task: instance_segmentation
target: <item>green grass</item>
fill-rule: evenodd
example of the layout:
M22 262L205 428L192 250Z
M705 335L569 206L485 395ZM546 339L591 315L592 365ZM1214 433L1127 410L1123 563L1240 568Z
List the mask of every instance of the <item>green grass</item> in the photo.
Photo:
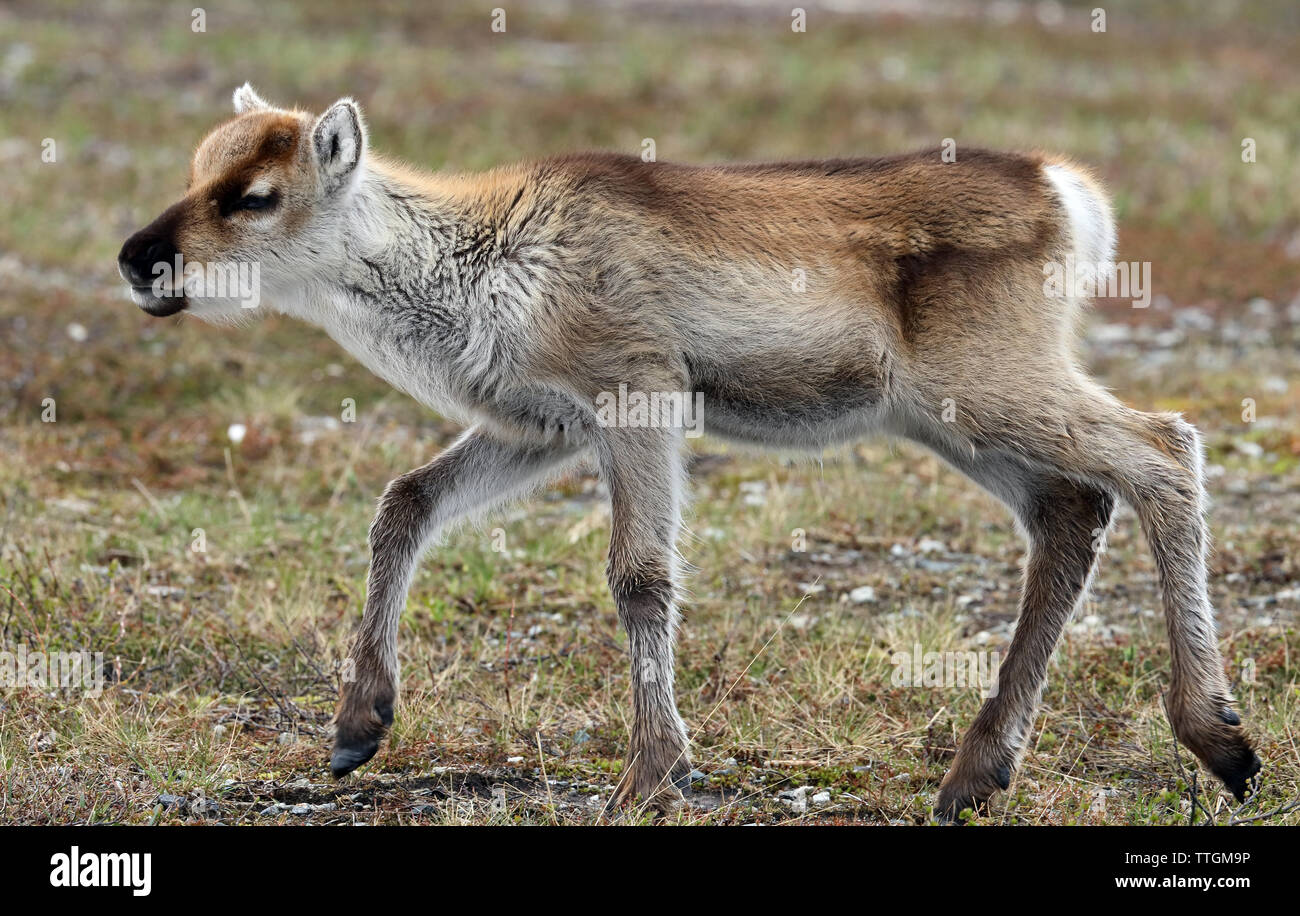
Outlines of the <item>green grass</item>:
M386 481L434 456L458 430L387 388L316 331L274 318L239 333L143 317L119 292L113 261L119 242L177 195L191 150L247 78L272 100L318 108L347 93L364 105L375 147L429 167L473 168L585 146L634 150L649 136L662 159L709 160L875 154L957 139L958 144L1054 149L1094 165L1113 190L1122 216L1121 258L1152 261L1156 290L1172 304L1139 313L1104 303L1100 319L1164 331L1194 305L1216 322L1170 348L1149 340L1084 348L1103 381L1136 407L1183 410L1208 436L1216 543L1212 582L1228 669L1267 767L1264 792L1236 817L1296 825L1300 769L1296 748L1300 482L1299 322L1279 304L1268 318L1246 308L1253 296L1284 303L1295 294L1300 174L1295 13L1283 4L1255 4L1226 19L1193 3L1144 3L1141 14L1113 11L1105 36L1086 30L1088 5L1069 4L1064 26L813 12L807 34L790 33L786 11L639 8L636 17L600 6L510 11L506 35L491 33L487 7L230 3L211 9L203 35L175 5L20 2L0 12L0 381L0 650L103 651L113 677L100 696L12 689L0 693L0 822L591 823L621 770L629 716L626 646L602 577L607 523L594 477L580 472L549 494L451 536L421 566L402 623L403 697L392 739L362 774L335 786L323 769L341 662L363 598L368 517ZM679 647L678 693L704 780L682 822L921 822L980 697L975 689L894 687L894 652L1003 649L1015 612L1021 545L1004 511L937 460L907 445L864 444L798 463L702 442L684 555L698 567ZM1130 514L1120 517L1091 598L1057 652L1025 764L987 823L1229 823L1234 807L1173 741L1160 705L1170 666L1150 559ZM778 793L804 785L826 788L832 801L797 812ZM943 541L936 569L915 562L921 537ZM356 400L358 422L326 424L346 397ZM1258 140L1259 162L1240 162L1244 136ZM58 161L40 161L43 138L56 139ZM56 400L57 423L40 422L44 398ZM872 603L845 600L859 586L875 589ZM1240 418L1245 397L1256 400L1256 422Z

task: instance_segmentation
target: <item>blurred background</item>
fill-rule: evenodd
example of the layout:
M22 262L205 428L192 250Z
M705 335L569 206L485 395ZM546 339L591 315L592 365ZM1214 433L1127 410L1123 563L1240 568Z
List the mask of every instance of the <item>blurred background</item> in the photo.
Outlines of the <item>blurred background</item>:
M239 332L146 317L125 298L113 261L122 241L180 195L192 148L230 112L230 93L247 79L272 103L318 111L345 94L362 104L374 148L427 168L475 169L587 147L639 153L649 137L660 160L719 161L876 155L941 144L1058 151L1092 166L1110 187L1120 218L1120 259L1152 264L1152 306L1102 300L1091 320L1084 358L1121 397L1143 409L1181 409L1206 432L1216 502L1216 598L1237 635L1228 654L1268 675L1245 700L1295 774L1294 745L1300 434L1300 192L1300 7L1291 2L990 2L895 0L804 1L801 32L791 3L742 2L212 2L11 0L0 7L0 599L6 643L105 649L117 687L98 698L8 700L0 758L9 771L8 817L21 820L195 818L195 809L156 801L238 784L222 816L253 818L293 775L320 765L341 655L364 588L366 519L386 480L436 454L456 428L387 389L317 330L272 317ZM722 698L727 703L698 738L703 759L782 813L777 785L833 784L857 798L833 816L904 821L918 816L978 698L881 695L890 645L911 645L919 611L945 621L925 645L1002 645L1013 620L1018 542L997 506L919 450L858 446L819 469L707 447L700 453L692 559L703 569L683 643L682 710L694 725ZM481 532L457 535L418 576L403 640L407 711L379 768L419 773L433 759L470 769L497 766L542 744L594 791L618 768L627 673L600 570L604 529L595 480L580 474L541 504L508 517L504 553ZM1131 519L1121 520L1096 611L1077 635L1095 653L1074 672L1103 710L1085 735L1059 723L1039 762L1083 760L1071 816L1102 821L1177 818L1186 774L1136 763L1169 743L1154 725L1166 658L1149 562ZM804 621L771 670L759 663L723 694L795 599L808 596ZM1168 809L1095 808L1097 784L1127 792L1172 791ZM528 666L512 699L500 696L509 633ZM1062 799L1029 794L1010 818L1050 819ZM911 775L887 793L869 769ZM810 552L789 550L794 528L810 533ZM786 677L785 705L760 688ZM402 787L386 815L409 816ZM772 777L774 755L800 765ZM1136 697L1147 713L1115 718ZM943 551L916 546L930 532Z

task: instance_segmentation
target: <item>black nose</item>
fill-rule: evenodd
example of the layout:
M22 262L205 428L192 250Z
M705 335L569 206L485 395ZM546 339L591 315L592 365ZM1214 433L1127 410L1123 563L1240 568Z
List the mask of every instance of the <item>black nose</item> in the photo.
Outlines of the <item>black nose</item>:
M170 240L152 232L147 228L130 237L124 244L118 256L119 267L123 276L133 287L150 287L159 273L158 265L165 263L172 266L178 251Z

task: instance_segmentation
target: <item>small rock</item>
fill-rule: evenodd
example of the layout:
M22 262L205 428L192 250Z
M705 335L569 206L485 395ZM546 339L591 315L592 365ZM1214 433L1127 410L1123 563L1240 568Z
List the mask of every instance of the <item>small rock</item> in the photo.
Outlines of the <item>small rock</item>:
M221 813L220 807L214 800L202 798L195 801L191 806L191 811L195 814L202 817L218 817Z
M95 508L94 504L85 500L75 497L66 497L49 501L49 505L76 515L82 515L91 513Z
M852 590L849 594L849 600L856 604L872 603L875 599L875 592L873 587L869 586L861 586Z
M1110 344L1129 341L1132 337L1132 329L1127 325L1115 323L1100 324L1094 328L1091 335L1094 341L1101 344Z
M1216 323L1213 317L1203 310L1192 307L1182 307L1176 311L1173 317L1174 323L1181 327L1194 329L1202 331L1210 331L1214 329Z
M814 790L814 786L802 786L796 789L783 791L778 794L778 799L790 806L791 810L797 813L801 813L807 811L808 799L808 793Z
M925 559L920 559L916 562L918 567L927 571L938 573L948 572L957 568L958 564L949 561Z
M290 813L301 816L314 813L334 811L337 807L336 803L332 802L318 804L302 803L292 806Z

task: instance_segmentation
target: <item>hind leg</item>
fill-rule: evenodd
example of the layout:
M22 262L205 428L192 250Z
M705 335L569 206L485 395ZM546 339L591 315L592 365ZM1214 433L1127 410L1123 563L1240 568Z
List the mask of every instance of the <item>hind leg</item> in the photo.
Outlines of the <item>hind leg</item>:
M1017 626L1010 646L998 673L996 694L988 698L962 741L956 758L942 784L935 811L939 817L952 821L964 808L981 809L995 791L1007 789L1028 735L1038 705L1050 658L1067 620L1085 592L1114 507L1113 498L1105 491L1060 477L1037 474L1004 462L1004 470L991 482L986 468L967 470L1011 505L1028 537L1029 547Z
M1132 429L1120 451L1127 461L1106 469L1120 491L1138 514L1157 566L1172 657L1171 682L1165 703L1174 733L1242 802L1251 790L1261 766L1235 711L1218 646L1214 613L1208 595L1206 563L1210 538L1204 520L1206 497L1203 484L1201 442L1195 428L1174 414L1144 414L1129 410L1126 425Z
M1218 647L1213 610L1208 597L1206 562L1209 540L1203 516L1206 501L1201 472L1201 444L1195 429L1175 414L1146 414L1126 407L1085 379L1073 377L1042 388L1041 398L983 398L982 403L998 407L967 416L960 429L965 448L977 453L989 450L1012 454L1039 469L1124 498L1138 515L1156 563L1172 657L1171 683L1165 701L1174 733L1241 801L1249 791L1261 766L1234 710ZM1005 665L998 683L1005 690L1010 675Z

